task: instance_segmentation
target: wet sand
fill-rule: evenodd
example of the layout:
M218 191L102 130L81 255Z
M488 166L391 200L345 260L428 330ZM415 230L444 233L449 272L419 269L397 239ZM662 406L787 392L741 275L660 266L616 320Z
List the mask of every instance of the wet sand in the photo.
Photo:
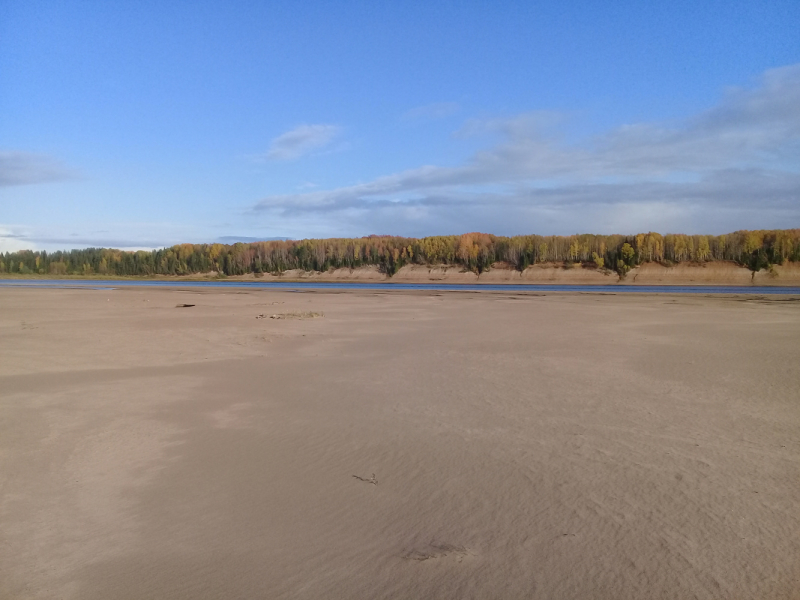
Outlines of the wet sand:
M800 301L787 297L645 295L370 291L1 289L0 305L0 599L451 598L650 599L683 598L800 599ZM316 311L322 318L291 318Z

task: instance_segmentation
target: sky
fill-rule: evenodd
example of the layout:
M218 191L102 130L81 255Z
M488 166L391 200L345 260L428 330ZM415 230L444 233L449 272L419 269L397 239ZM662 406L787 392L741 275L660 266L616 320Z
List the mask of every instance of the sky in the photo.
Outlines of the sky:
M93 247L152 248L175 244L247 241L280 238L447 235L478 231L500 235L667 232L720 234L738 229L800 228L800 5L797 0L707 1L378 2L324 1L269 2L0 0L0 251Z

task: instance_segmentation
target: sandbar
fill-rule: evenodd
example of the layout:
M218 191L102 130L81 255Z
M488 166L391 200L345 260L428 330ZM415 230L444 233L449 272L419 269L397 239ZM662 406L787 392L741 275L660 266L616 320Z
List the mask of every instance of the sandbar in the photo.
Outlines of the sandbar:
M650 599L685 598L790 599L800 595L800 297L509 292L475 292L234 289L5 289L0 294L0 598L15 599L449 598Z

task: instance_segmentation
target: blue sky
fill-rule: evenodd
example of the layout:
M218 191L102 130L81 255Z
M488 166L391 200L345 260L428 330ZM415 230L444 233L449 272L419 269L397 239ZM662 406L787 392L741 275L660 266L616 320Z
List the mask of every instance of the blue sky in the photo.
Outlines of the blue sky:
M800 227L800 1L735 2L228 2L51 2L0 0L0 250L102 246L133 248L217 240L354 236L376 233L416 236L482 231L499 234L631 233L645 230L718 233L740 229Z

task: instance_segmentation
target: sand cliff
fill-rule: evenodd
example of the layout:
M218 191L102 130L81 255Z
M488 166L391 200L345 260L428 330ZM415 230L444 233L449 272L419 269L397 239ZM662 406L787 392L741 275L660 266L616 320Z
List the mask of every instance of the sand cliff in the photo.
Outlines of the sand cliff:
M601 285L617 284L634 285L724 285L795 286L800 285L800 263L787 263L754 273L747 268L731 262L712 262L708 263L682 263L667 267L658 263L647 263L633 269L622 280L616 272L578 265L570 267L560 263L548 263L533 265L521 272L503 263L496 263L493 268L479 275L456 266L445 266L405 265L391 278L374 266L369 266L356 269L335 269L325 272L294 270L285 271L281 276L265 274L258 279L265 280L351 282L370 282L383 281L401 283L426 283L437 282L459 284L502 284L507 283ZM249 274L229 279L256 279L255 275Z

